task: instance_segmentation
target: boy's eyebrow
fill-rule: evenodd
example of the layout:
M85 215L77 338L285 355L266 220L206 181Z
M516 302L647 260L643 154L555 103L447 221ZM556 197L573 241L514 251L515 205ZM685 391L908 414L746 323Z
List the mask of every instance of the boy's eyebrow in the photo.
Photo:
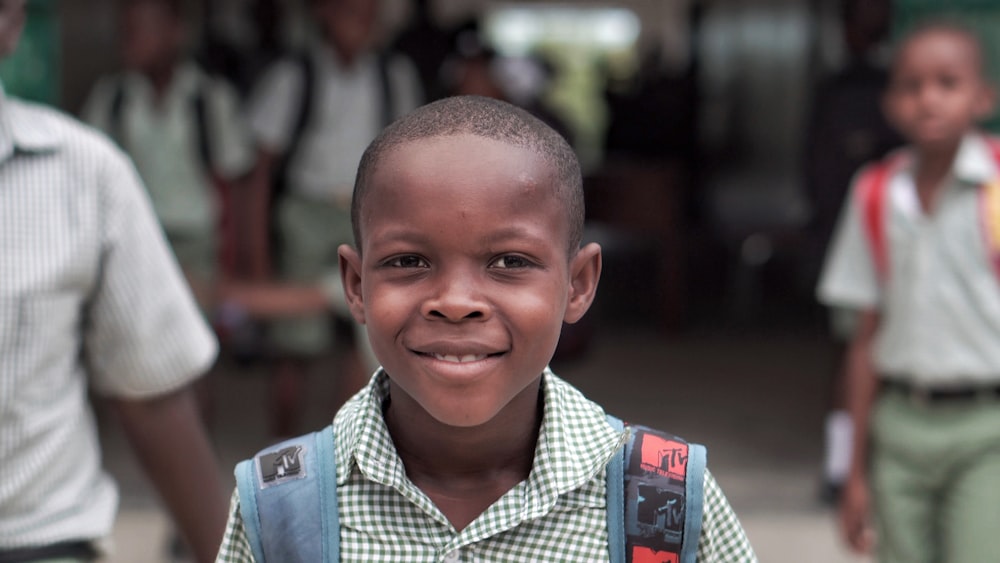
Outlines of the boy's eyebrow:
M513 239L529 239L541 241L548 241L551 237L542 229L530 229L520 225L510 225L496 231L491 232L483 242L487 244L495 244Z
M532 229L517 225L503 227L492 232L481 240L484 246L491 246L515 239L529 239L533 241L546 242L551 238L542 228ZM431 238L422 230L416 230L401 226L396 226L384 230L377 238L377 242L384 244L396 242L425 243Z

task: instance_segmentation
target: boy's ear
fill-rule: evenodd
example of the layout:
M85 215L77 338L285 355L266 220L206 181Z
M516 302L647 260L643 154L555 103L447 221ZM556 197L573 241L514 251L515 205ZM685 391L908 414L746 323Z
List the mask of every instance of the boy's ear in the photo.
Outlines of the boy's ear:
M981 89L980 97L977 108L977 117L980 121L991 116L996 108L997 92L995 85L990 82L986 82Z
M589 243L580 249L570 261L570 277L569 296L563 320L568 323L574 323L581 319L591 305L595 296L601 272L602 264L601 247L596 243Z
M338 247L339 264L341 279L344 290L346 301L353 318L360 324L365 324L365 319L362 286L362 261L358 252L351 245L343 244Z

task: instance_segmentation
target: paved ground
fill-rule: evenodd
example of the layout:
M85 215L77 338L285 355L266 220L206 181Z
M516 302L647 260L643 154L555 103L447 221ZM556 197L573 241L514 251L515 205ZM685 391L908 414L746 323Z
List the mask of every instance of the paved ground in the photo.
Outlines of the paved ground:
M740 332L696 330L681 336L666 336L651 330L607 330L599 334L585 358L555 366L557 372L621 417L669 430L709 446L710 465L743 522L762 562L863 563L868 560L850 557L835 539L832 514L816 500L821 452L821 426L827 398L829 352L822 339L809 330L795 327ZM108 467L122 483L123 507L115 535L118 550L111 563L168 561L159 554L170 532L157 504L113 425L104 425ZM240 372L230 366L222 369L213 382L218 400L214 437L226 468L267 443L264 417L254 414L264 402L265 390L260 374ZM324 398L330 396L330 378L314 374L306 416L309 426L319 428L331 418Z

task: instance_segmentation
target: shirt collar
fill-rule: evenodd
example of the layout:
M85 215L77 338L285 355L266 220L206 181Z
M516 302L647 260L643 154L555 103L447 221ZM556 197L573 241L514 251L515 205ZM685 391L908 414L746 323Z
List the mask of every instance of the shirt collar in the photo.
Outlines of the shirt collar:
M383 405L389 394L389 377L380 368L362 391L348 402L337 414L334 421L339 460L348 460L347 464L337 464L337 485L343 485L356 467L368 479L390 487L400 487L405 479L405 469L397 454L383 417Z
M33 153L50 151L58 148L61 138L53 121L50 116L44 113L27 112L23 102L7 96L2 84L0 82L0 161L6 160L17 151Z
M527 484L526 517L544 515L555 505L560 495L579 488L599 474L627 439L627 433L619 433L610 426L601 407L585 398L581 393L546 369L543 374L543 418L533 465ZM334 424L337 435L338 459L349 461L337 467L337 481L339 485L345 484L355 467L368 479L398 489L402 488L406 480L405 469L394 448L382 414L382 406L389 393L388 376L380 369L363 391L345 405L337 415Z
M953 165L953 173L955 178L964 184L977 187L995 178L997 174L997 165L993 150L990 146L988 140L980 133L969 133L963 137Z
M532 470L528 480L526 515L528 519L543 516L557 503L559 496L579 488L602 472L610 459L625 443L628 433L615 431L610 425L602 408L588 399L579 391L546 369L543 375L543 420Z

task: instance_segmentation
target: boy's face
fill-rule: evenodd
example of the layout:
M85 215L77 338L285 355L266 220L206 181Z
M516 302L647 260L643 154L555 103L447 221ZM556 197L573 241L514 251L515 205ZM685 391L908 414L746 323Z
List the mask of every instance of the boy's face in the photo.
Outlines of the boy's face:
M931 30L913 38L902 46L895 63L885 101L885 112L892 123L910 142L919 147L929 148L953 146L978 121L988 116L993 107L993 93L982 75L981 60L974 43L958 34L947 30Z
M121 46L123 61L126 67L140 72L155 69L167 63L172 63L183 43L183 25L170 9L154 0L130 2L123 11L121 25Z
M469 134L407 142L386 154L372 175L361 213L361 254L346 246L341 246L341 268L349 304L357 321L365 323L375 353L395 385L440 423L471 428L488 422L515 400L536 404L537 397L523 392L535 383L552 356L564 321L575 322L585 313L593 298L600 270L600 248L595 244L587 245L569 257L569 222L564 204L554 192L552 169L530 150Z
M18 43L25 21L25 0L0 0L0 58L4 58L14 52Z

